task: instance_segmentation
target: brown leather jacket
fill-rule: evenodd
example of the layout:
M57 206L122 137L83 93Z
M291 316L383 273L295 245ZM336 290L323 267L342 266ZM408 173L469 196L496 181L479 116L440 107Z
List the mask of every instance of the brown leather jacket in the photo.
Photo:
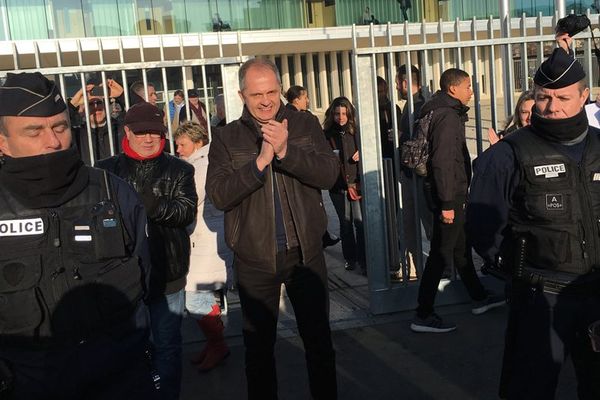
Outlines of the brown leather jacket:
M227 244L244 263L252 265L259 269L275 270L276 246L275 209L274 205L273 176L282 181L287 194L292 216L301 250L303 263L307 263L322 252L321 238L327 227L327 219L320 190L329 189L335 182L339 173L339 163L326 141L318 121L310 114L291 111L281 106L276 116L277 121L288 120L288 146L286 156L281 160L275 160L264 170L264 174L259 174L255 162L260 150L262 137L258 126L245 107L241 118L225 126L213 138L210 149L206 191L214 205L225 212L225 233Z

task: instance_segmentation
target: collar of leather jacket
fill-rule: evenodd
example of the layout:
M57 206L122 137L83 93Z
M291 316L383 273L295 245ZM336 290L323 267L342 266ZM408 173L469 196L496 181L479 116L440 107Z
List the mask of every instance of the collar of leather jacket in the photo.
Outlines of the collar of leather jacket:
M260 123L253 117L247 107L244 104L244 108L240 120L245 125L248 127L256 134L257 138L262 138L262 134L260 129L261 127ZM280 122L284 119L287 109L280 103L279 109L275 116L275 120Z

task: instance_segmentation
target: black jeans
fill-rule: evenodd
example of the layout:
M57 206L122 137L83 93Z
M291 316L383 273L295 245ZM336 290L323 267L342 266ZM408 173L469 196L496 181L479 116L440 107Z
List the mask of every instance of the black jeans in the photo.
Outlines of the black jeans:
M457 201L454 210L454 223L445 225L440 219L441 211L438 210L434 212L433 232L430 253L424 269L419 288L417 315L423 319L433 313L435 298L444 269L453 265L458 272L472 300L483 300L487 295L475 271L472 258L471 249L467 244L465 229L465 216L464 203Z
M345 261L352 264L359 262L361 269L366 267L365 251L364 232L361 205L361 201L350 201L346 191L339 192L329 192L333 204L339 219L340 227L340 236L342 244L342 251Z
M337 399L337 391L335 357L331 337L329 322L329 306L326 265L322 254L306 264L302 264L299 249L278 252L276 271L266 271L255 268L236 257L235 263L243 318L243 333L246 350L245 363L249 400L268 400L277 399L277 381L274 354L281 285L285 284L286 290L293 307L300 335L304 344L311 394L314 399Z

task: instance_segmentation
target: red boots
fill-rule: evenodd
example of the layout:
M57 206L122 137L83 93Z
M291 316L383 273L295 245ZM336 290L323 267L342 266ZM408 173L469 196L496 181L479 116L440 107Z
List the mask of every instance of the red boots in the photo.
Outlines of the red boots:
M221 314L219 306L215 304L212 308L212 311L197 322L200 328L208 341L202 351L192 358L191 362L194 364L199 364L198 370L202 372L208 371L214 368L230 354L229 348L225 342L223 333L224 326L220 316Z

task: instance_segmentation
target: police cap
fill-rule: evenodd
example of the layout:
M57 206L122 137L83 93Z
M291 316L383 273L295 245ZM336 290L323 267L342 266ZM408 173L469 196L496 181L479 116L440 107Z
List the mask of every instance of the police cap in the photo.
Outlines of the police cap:
M58 88L54 82L49 80L39 72L32 73L8 73L4 85L0 87L0 116L15 116L48 117L58 114L66 110L66 105Z
M556 48L550 57L544 61L538 69L534 77L535 84L548 89L557 89L569 86L585 78L586 75L582 66L575 58L572 54L568 54L561 48Z

